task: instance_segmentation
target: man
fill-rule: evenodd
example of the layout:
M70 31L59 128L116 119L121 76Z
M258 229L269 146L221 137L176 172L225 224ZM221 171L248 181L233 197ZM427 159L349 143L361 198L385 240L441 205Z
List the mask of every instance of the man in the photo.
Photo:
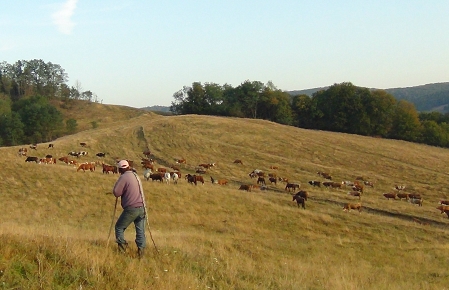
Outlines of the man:
M115 229L116 241L118 244L119 251L123 253L125 252L128 244L124 238L124 232L129 225L134 222L136 233L136 237L135 241L138 249L138 255L141 259L146 245L145 228L145 212L144 197L141 182L137 175L129 165L128 161L122 159L118 164L118 168L120 176L113 188L113 193L117 198L121 196L121 204L123 211L115 225Z

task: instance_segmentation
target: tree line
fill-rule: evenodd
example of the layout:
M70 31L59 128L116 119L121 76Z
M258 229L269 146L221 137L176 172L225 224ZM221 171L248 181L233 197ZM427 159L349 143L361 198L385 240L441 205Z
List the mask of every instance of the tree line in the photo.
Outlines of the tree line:
M82 100L98 102L98 97L90 91L83 91L80 82L71 87L67 85L68 76L60 65L55 64L41 60L34 59L29 61L20 60L12 64L5 62L0 62L0 146L10 146L29 143L47 142L66 134L70 134L76 131L77 123L75 119L66 120L64 125L63 115L52 102L52 100L61 100L63 108L69 109L75 100Z
M367 88L358 87L349 82L335 84L326 89L316 92L310 97L306 95L291 95L275 87L271 81L266 84L256 81L247 80L235 88L227 84L223 85L195 82L190 86L186 86L173 94L174 101L171 102L170 111L175 114L198 114L263 119L283 124L309 129L314 129L409 141L443 147L449 147L449 114L418 112L413 104L404 100L397 100L390 94L383 90L371 90Z

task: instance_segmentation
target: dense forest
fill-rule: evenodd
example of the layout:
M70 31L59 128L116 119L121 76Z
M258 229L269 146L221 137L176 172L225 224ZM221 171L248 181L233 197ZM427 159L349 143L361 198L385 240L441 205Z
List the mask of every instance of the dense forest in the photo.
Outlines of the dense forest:
M265 84L260 82L247 80L235 88L226 84L222 86L214 83L206 83L194 82L191 87L186 86L174 94L170 110L175 114L197 114L227 116L264 119L283 124L310 129L316 129L417 142L436 146L449 147L449 114L418 112L413 104L404 100L398 100L384 90L375 90L356 86L351 83L335 84L327 88L314 92L311 97L304 94L292 96L288 93L276 88L272 82Z
M22 60L12 64L0 62L0 146L9 146L23 144L37 143L50 141L56 138L76 131L77 123L75 119L64 120L62 114L51 101L57 100L62 101L64 107L69 108L72 100L82 100L98 102L97 96L90 91L82 91L79 81L75 87L69 87L67 83L68 77L63 68L59 65L34 59L29 61Z

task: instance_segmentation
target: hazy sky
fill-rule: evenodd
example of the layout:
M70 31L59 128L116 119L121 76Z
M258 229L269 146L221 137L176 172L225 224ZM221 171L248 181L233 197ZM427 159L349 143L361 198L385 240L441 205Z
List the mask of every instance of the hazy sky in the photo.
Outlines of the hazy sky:
M296 90L327 86L335 83L350 82L358 86L377 88L405 87L449 81L449 0L387 0L356 1L246 0L206 1L202 0L164 1L140 0L52 0L1 0L0 5L0 60L12 64L19 60L41 59L61 66L69 76L68 84L72 86L79 80L83 90L91 90L103 103L140 107L171 104L173 93L197 81L203 83L231 84L234 88L247 80L266 83L271 80L280 90Z

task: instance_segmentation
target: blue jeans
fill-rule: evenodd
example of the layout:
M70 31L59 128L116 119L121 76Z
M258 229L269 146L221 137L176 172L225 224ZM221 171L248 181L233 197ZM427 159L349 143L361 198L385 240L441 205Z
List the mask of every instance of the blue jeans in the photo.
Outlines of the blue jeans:
M115 229L116 241L119 244L125 244L127 243L124 237L124 233L127 227L133 222L135 226L136 232L136 237L135 242L138 248L145 248L146 244L145 229L145 212L144 207L136 208L124 209L122 213L117 221L115 225Z

